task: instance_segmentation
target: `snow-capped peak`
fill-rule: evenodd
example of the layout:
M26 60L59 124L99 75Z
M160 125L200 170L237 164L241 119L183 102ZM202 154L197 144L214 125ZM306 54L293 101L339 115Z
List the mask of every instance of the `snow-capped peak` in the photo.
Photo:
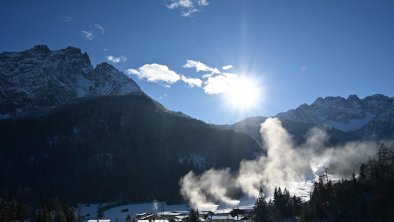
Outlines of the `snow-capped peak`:
M370 122L376 117L386 112L394 109L394 99L380 94L374 95L361 99L356 95L351 95L346 98L340 97L328 97L322 98L320 97L314 101L311 105L304 104L295 109L290 110L286 112L277 114L278 118L301 122L324 125L326 126L335 128L345 132L352 131L362 128Z
M138 85L130 78L126 75L107 63L102 63L93 68L91 62L87 53L82 53L81 49L73 47L52 51L45 45L36 45L30 49L20 52L6 52L0 53L0 119L20 116L39 109L51 107L80 97L106 95L143 94Z

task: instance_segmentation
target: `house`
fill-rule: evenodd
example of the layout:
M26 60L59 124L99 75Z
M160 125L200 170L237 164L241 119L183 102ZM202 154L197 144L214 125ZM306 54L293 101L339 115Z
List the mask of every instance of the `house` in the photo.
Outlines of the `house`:
M146 213L138 215L136 217L137 222L174 222L175 220L169 216L160 215L154 214L149 214Z
M230 209L221 210L214 212L203 212L205 215L205 221L208 222L251 222L251 217L253 210L252 208L246 208L242 209L236 208L237 209L228 210Z
M189 212L185 211L187 212L164 212L156 214L142 213L144 214L137 214L136 217L137 222L187 222L189 217ZM205 219L200 216L199 217L199 221L201 222L205 222Z
M208 217L210 221L211 222L233 222L234 220L234 218L229 214L225 213L221 213L219 214L215 214L209 217Z
M234 219L234 221L240 221L247 222L251 222L251 218L253 211L253 209L252 208L248 208L242 209L236 208L231 211L230 214Z
M189 220L189 215L187 215L183 217L179 220L182 222L188 222ZM199 222L204 222L207 221L203 218L199 216L198 219Z

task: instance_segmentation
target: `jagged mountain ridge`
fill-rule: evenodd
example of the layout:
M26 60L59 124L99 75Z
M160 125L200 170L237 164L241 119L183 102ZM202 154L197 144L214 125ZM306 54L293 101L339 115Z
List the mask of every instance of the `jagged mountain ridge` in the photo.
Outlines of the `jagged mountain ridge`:
M346 98L340 97L328 97L316 99L311 105L303 104L296 108L285 112L279 113L275 116L281 120L284 126L298 141L302 141L303 135L312 127L321 127L328 131L334 142L340 142L358 139L390 139L394 138L394 97L390 97L380 94L375 94L361 99L355 95L351 95ZM238 132L242 132L247 134L254 138L258 143L262 144L260 133L260 125L267 117L250 117L231 125L223 126L226 128L231 128Z
M331 127L346 132L355 131L360 129L376 119L383 118L394 111L394 99L380 94L376 94L362 99L355 95L351 95L347 98L339 97L334 97L318 98L310 105L304 104L295 109L290 110L286 112L277 114L277 118L299 122L323 125L329 127ZM394 123L392 120L391 118L391 123Z
M6 52L0 53L0 119L4 119L23 116L37 110L54 106L83 97L88 97L108 95L143 94L138 85L130 78L109 64L104 62L93 67L87 53L82 53L80 49L73 47L52 51L45 45L37 45L32 48L21 52Z

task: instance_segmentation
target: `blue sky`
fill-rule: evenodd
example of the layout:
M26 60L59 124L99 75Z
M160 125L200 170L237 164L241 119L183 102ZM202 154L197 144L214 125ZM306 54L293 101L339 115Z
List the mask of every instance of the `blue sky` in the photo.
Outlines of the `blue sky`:
M122 71L129 73L147 94L172 110L181 111L193 117L212 123L232 123L247 116L256 115L269 116L298 106L303 103L311 104L317 97L358 95L362 98L379 92L394 97L394 1L371 1L284 0L139 0L107 1L89 0L79 1L63 0L32 1L2 0L0 4L0 51L18 51L27 49L37 44L46 44L53 50L73 45L88 53L94 65L106 60ZM230 97L224 92L228 84L220 80L235 80L242 76L246 76L259 96L255 103L242 109L229 105ZM222 66L232 65L233 69L223 70ZM197 60L200 71L196 70Z

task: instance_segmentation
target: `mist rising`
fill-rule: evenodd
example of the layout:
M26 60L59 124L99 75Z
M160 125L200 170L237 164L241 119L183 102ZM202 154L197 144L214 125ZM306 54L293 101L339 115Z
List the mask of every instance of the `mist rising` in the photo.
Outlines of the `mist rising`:
M335 180L337 178L347 178L358 171L360 164L367 161L375 155L380 145L380 142L368 141L354 141L335 146L331 146L327 144L329 136L323 129L317 128L311 128L305 136L305 142L297 146L292 137L282 125L281 121L276 118L268 118L261 126L260 132L265 146L267 155L258 157L254 160L244 160L240 163L238 172L231 174L229 169L211 169L200 175L196 175L191 171L180 180L181 189L181 193L186 200L195 208L203 210L209 210L216 209L219 204L230 206L235 206L239 204L238 200L231 196L234 190L242 192L246 197L253 198L257 198L261 186L267 198L272 196L275 187L285 187L293 194L308 200L311 188L318 175L326 168L330 169L330 177ZM393 143L390 141L385 141L385 143Z

